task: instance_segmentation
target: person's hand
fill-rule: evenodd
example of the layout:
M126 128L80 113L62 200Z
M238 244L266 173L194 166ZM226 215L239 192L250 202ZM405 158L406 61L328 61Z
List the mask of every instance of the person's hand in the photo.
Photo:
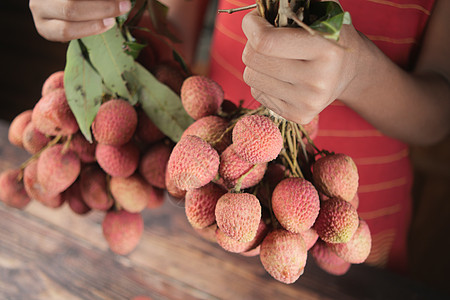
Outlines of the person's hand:
M63 42L105 32L113 26L115 22L114 18L129 11L131 7L130 0L30 0L29 5L34 21L38 33L45 38L52 41L59 41Z
M289 120L301 124L305 124L309 122L321 111L336 99L341 97L356 75L356 67L359 54L359 42L361 38L353 27L346 25L342 28L339 43L335 43L317 35L311 35L305 30L297 28L275 28L263 18L254 10L243 18L242 28L248 40L243 53L243 61L246 66L243 76L245 81L251 88L252 96L259 102L276 113Z

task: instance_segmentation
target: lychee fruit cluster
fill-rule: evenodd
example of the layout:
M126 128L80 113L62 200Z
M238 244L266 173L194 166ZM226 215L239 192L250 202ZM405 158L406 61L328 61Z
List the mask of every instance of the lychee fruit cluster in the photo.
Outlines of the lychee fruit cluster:
M204 76L191 76L185 80L181 87L181 98L184 108L196 120L185 131L171 153L167 164L166 181L169 193L177 197L185 197L185 208L187 220L200 235L214 242L227 251L248 256L258 255L265 270L277 280L287 284L295 282L303 273L309 252L324 271L338 275L345 273L351 264L364 262L369 254L371 246L370 231L365 221L359 218L357 210L358 171L351 157L317 149L313 141L318 132L318 116L310 123L303 126L281 119L263 107L253 110L230 106L227 100L223 100L223 91L217 83Z

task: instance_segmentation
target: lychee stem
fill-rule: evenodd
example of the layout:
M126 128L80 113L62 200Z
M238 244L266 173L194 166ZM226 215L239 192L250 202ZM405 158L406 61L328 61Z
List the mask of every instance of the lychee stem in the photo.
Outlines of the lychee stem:
M218 13L226 13L230 14L241 11L252 9L257 7L256 3L251 5L230 9L220 9L219 8Z
M241 190L242 185L243 181L257 166L257 164L255 164L244 174L238 179L236 184L233 190L234 192L239 193Z

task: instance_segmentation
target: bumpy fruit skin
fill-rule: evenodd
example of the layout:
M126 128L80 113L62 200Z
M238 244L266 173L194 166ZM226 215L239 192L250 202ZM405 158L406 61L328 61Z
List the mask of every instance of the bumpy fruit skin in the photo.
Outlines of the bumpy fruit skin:
M303 235L302 236L305 242L307 250L311 249L317 241L319 236L318 235L314 228L311 228L299 234Z
M132 213L142 212L147 206L149 199L152 195L154 189L138 174L134 174L129 177L112 177L110 181L110 190L112 195L118 204L125 210Z
M81 165L80 160L75 152L69 150L65 150L63 145L58 144L45 149L41 154L38 160L37 171L37 179L44 189L46 191L54 195L61 193L74 183L80 173Z
M118 211L110 211L106 214L102 224L103 234L111 250L116 253L122 255L126 255L135 249L139 242L143 232L144 222L140 213L130 213L124 210Z
M202 76L189 76L183 83L181 89L181 98L183 106L188 114L194 119L197 120L203 117L216 114L218 111L223 101L224 93L220 85L208 77Z
M255 164L268 162L274 160L280 152L283 146L283 139L280 131L274 122L269 117L257 115L248 115L250 116L245 116L238 120L233 129L232 138L236 153L243 159L251 163Z
M357 192L359 176L357 168L351 157L347 155L339 153L340 154L328 155L317 160L313 166L313 180L318 190L329 197L338 197L350 202L354 197Z
M227 192L226 190L219 186L214 183L208 183L208 184L200 188L187 191L185 199L185 211L187 218L189 222L194 228L201 229L209 226L215 222L215 210L216 204L219 198Z
M115 146L120 146L125 144L131 140L136 129L138 121L136 112L133 106L127 101L120 99L113 99L106 102L101 105L92 125L92 130L95 140L100 144L105 144Z
M244 160L238 155L236 153L234 149L234 145L231 145L221 154L220 159L219 172L220 176L223 180L224 185L229 189L234 188L238 183L241 177L245 175L241 181L241 189L245 189L254 186L260 182L264 176L267 168L267 163L261 163L255 165Z
M27 125L31 122L32 110L26 110L15 117L11 123L8 132L8 139L10 143L18 147L23 147L23 133Z
M251 241L247 242L241 242L234 240L236 239L231 238L220 230L220 228L217 228L216 233L216 238L217 242L221 247L227 251L235 253L240 253L247 252L259 246L267 234L269 230L269 226L261 219L255 236Z
M334 253L327 245L324 241L318 240L315 245L311 248L310 253L314 259L316 263L320 268L329 273L337 276L344 275L351 268L351 264L345 261Z
M181 69L179 64L174 61L162 61L155 66L152 70L153 75L162 83L168 86L171 90L179 95L181 90L181 87L186 77L185 73Z
M228 236L240 242L249 242L255 237L261 218L261 206L258 199L253 194L245 193L226 193L217 201L215 213L217 225Z
M114 146L103 144L97 144L96 151L95 155L98 163L103 170L110 175L114 177L127 177L132 175L136 170L138 166L139 162L139 149L132 141L126 144L121 146Z
M52 73L44 82L42 88L41 94L44 96L48 94L54 90L64 88L64 71L59 71Z
M113 204L113 200L108 194L107 190L106 173L99 168L95 165L89 165L84 167L80 175L80 187L82 196L86 204L91 208L97 210L106 211L111 208Z
M268 233L261 244L260 259L264 268L272 277L281 282L288 284L295 282L303 273L307 257L307 252L305 243L301 235L289 232L283 229L278 229Z
M158 188L165 189L166 187L165 179L165 175L169 158L172 150L170 146L164 143L159 143L150 147L143 155L139 163L139 172L148 183Z
M78 124L71 110L67 101L64 89L57 89L42 97L42 98L38 101L33 109L32 116L32 121L36 129L44 134L52 136L61 135L70 135L76 133L79 129Z
M371 237L370 230L367 223L364 220L360 219L358 228L352 238L346 243L342 243L328 244L328 247L340 257L344 260L350 263L354 264L358 264L362 263L366 260L370 253L371 247Z
M42 133L35 128L33 123L29 123L23 132L23 139L22 141L23 147L28 153L33 154L37 153L38 152L43 148L50 142L50 138L47 137Z
M166 136L160 130L152 121L142 109L137 111L138 118L138 122L135 134L137 136L138 140L145 144L151 144L161 140Z
M228 122L223 118L216 116L207 116L197 120L193 123L184 131L182 136L193 135L197 136L201 138L207 142L221 154L231 143L231 131L225 133L228 126Z
M21 170L16 169L14 170L9 170L3 171L0 175L0 200L7 205L15 208L22 209L26 207L31 200L24 188L23 182L17 180Z
M171 178L169 173L166 167L165 179L165 183L167 191L169 194L171 196L178 199L182 199L185 197L186 193L186 191L179 188L176 185L172 178Z
M81 161L85 163L91 163L96 161L95 155L96 143L91 143L85 139L85 138L81 132L79 132L74 135L73 135L71 140L70 142L69 149L77 153Z
M275 188L272 195L272 209L277 219L283 227L289 231L296 233L300 233L307 230L312 227L319 213L320 205L319 195L314 186L307 180L300 178L286 178L279 183Z
M218 171L220 161L218 152L210 146L207 142L196 136L192 136L188 135L180 139L172 151L167 167L167 171L177 187L183 190L198 188L205 185L214 179Z
M38 161L32 161L24 170L23 182L26 191L29 197L39 202L48 207L53 208L59 208L65 202L60 193L55 195L52 191L48 192L39 182L37 176L38 165Z
M62 197L63 202L67 203L72 211L78 215L82 215L86 214L91 211L91 209L85 202L83 198L81 193L80 184L79 180L78 180L73 184L65 191L61 194L61 199Z
M345 243L349 241L358 228L359 221L358 214L355 208L348 202L339 198L332 198L321 203L320 211L314 226L314 228L317 232L320 238L326 242L331 243Z

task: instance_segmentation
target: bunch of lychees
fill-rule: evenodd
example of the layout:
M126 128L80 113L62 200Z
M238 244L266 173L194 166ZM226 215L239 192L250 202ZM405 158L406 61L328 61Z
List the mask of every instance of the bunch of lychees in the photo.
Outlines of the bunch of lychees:
M284 120L263 107L253 110L233 107L225 100L221 86L205 76L191 76L185 80L181 88L181 99L187 113L196 120L185 132L172 151L167 167L166 180L169 193L176 197L185 197L185 211L189 223L201 234L213 233L213 238L224 250L245 255L259 255L263 266L276 279L285 283L295 282L303 272L306 263L308 251L315 259L318 265L330 273L338 275L345 273L352 263L363 263L370 252L371 238L367 224L359 218L357 211L358 172L353 160L345 154L336 154L317 149L312 140L318 131L318 118L303 126Z

